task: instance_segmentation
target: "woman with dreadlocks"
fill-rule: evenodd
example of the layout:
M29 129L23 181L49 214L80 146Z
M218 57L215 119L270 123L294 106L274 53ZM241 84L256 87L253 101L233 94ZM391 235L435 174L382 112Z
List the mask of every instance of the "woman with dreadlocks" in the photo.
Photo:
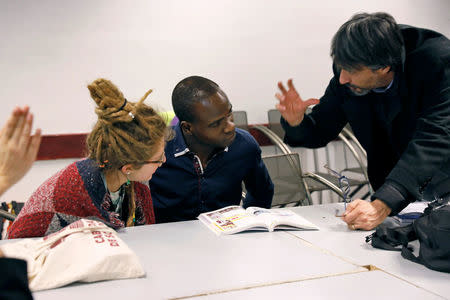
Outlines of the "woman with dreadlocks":
M146 93L137 103L127 101L117 87L107 79L97 79L88 86L92 98L97 104L95 111L99 119L87 139L88 158L73 163L47 180L33 193L8 231L8 238L38 237L50 234L81 218L89 218L101 220L115 228L155 223L151 195L148 186L140 182L147 182L159 166L165 162L164 147L169 134L165 120L151 107L143 103L151 90Z

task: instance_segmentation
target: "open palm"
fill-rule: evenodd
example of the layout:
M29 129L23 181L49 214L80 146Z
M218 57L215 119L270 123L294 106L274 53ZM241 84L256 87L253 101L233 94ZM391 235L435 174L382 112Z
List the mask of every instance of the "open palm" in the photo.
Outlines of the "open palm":
M288 122L290 126L295 126L299 125L302 121L307 108L312 105L317 104L321 101L318 99L312 98L304 101L300 96L296 90L293 84L292 79L289 79L287 83L288 87L287 91L282 82L278 82L278 86L281 93L277 93L276 97L280 102L275 106L280 112L284 119Z
M0 194L21 179L27 172L36 158L41 139L41 133L40 129L36 130L36 134L31 137L31 132L33 120L33 116L29 111L29 109L26 105L24 108L16 107L8 120L4 126L0 131Z

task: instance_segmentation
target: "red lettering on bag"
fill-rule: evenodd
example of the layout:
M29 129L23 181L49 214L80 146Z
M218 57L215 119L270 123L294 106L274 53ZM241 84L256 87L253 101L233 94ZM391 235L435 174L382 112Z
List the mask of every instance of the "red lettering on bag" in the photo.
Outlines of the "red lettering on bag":
M96 243L103 243L104 241L104 240L100 231L92 231L93 236L94 234L94 239Z
M65 237L63 237L59 239L50 246L50 249L52 249L59 245L60 244L65 240Z
M112 232L103 232L104 236L107 238L113 238L114 237Z
M110 245L110 246L114 247L118 247L119 245L117 241L118 240L112 239L108 239L108 241Z
M73 222L73 223L69 225L69 229L74 229L83 227L83 224L81 220L77 220L79 221Z

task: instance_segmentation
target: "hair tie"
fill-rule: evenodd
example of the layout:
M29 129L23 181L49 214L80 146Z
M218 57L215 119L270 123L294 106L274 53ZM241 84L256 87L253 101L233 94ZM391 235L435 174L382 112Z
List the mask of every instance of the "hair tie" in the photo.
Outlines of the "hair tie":
M118 110L118 111L122 110L125 106L127 102L127 99L124 99L124 103L122 105Z

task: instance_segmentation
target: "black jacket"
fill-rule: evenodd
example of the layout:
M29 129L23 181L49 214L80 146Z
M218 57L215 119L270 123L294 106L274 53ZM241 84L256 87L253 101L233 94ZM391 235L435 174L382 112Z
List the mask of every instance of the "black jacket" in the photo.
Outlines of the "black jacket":
M334 74L321 100L297 127L290 127L284 119L280 120L286 132L285 141L292 146L300 146L312 148L322 147L337 137L346 123L350 124L356 137L367 152L369 179L375 192L371 199L379 198L392 209L392 214L396 214L412 201L423 198L423 193L431 180L443 182L442 178L450 175L450 42L446 37L434 31L406 26L402 26L401 30L404 39L405 57L403 64L395 73L393 85L386 93L371 92L364 96L353 96L347 87L339 84L339 74L334 67ZM450 181L447 185L450 192Z
M0 258L0 300L32 300L33 298L30 291L28 287L27 268L27 263L23 260L16 259L10 258Z

